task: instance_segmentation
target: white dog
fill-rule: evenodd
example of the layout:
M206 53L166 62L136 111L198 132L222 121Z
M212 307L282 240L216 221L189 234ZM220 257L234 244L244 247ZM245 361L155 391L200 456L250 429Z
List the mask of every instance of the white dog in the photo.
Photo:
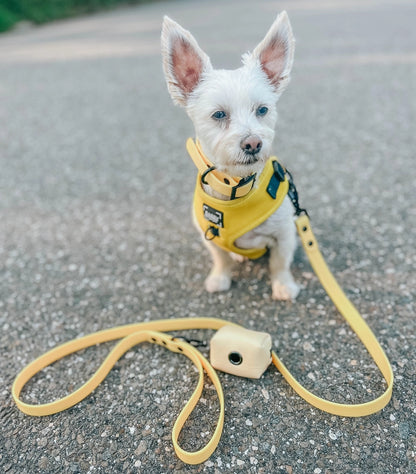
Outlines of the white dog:
M230 176L246 177L255 173L259 176L271 154L277 116L276 103L289 81L293 60L295 43L287 12L282 12L277 18L265 37L253 51L242 56L243 66L235 70L214 70L209 58L201 49L192 35L168 17L164 18L162 33L162 45L163 63L168 89L174 102L184 108L193 122L197 138L204 154L218 171ZM270 270L273 298L280 300L294 300L300 289L291 275L290 268L296 246L296 233L290 201L287 196L276 212L264 222L237 239L235 245L240 248L267 247L270 251ZM233 254L204 239L213 257L213 267L205 283L206 289L210 292L224 291L230 289ZM205 192L219 199L229 199L208 186L204 186Z

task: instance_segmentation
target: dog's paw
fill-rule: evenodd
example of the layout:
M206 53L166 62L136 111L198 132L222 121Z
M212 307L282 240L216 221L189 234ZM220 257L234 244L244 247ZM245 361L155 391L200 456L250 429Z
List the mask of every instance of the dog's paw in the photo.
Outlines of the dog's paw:
M272 284L272 297L274 300L287 301L291 301L295 300L300 290L300 286L294 281L287 282L285 285L278 280L274 280Z
M211 293L225 291L229 290L231 285L231 277L225 274L210 274L205 281L205 287L207 291Z
M248 258L242 255L232 252L230 252L230 255L233 260L234 261L238 263L242 263L248 260Z

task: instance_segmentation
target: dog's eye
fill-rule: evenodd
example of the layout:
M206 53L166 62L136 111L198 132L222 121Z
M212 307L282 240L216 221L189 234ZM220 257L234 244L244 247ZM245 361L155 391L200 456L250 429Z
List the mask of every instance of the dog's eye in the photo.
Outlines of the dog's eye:
M213 115L212 113L212 118L216 120L221 120L225 119L227 115L225 111L219 110L220 111L216 111Z
M258 116L265 116L267 114L268 110L269 109L265 106L261 106L257 109L256 114Z

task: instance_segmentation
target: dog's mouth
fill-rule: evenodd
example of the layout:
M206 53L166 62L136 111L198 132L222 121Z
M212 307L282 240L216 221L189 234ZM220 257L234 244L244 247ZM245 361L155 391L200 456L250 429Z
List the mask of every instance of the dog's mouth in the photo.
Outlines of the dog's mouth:
M247 154L244 158L244 160L239 164L246 165L251 165L256 163L259 161L259 157L256 155Z
M227 160L226 164L218 166L218 170L222 172L231 176L236 176L245 177L250 175L254 173L258 173L263 167L264 163L267 159L267 155L263 151L259 153L248 153L241 151L235 155Z
M263 159L263 154L261 153L254 153L244 152L239 154L235 162L237 165L248 166L253 165L257 163Z

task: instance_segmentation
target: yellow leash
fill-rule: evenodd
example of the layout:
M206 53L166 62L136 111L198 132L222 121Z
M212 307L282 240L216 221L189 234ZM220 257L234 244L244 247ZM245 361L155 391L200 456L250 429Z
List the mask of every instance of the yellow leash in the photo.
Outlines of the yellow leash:
M34 416L44 416L63 411L77 404L85 398L103 381L117 361L132 347L143 342L158 344L174 352L181 353L190 359L195 365L200 373L197 385L193 393L177 418L172 431L172 441L177 456L184 462L191 464L199 464L208 459L217 447L222 433L224 418L224 398L221 384L216 372L209 362L196 348L179 338L175 338L160 331L170 331L190 329L219 329L223 326L233 324L227 321L213 318L177 318L121 326L97 332L63 344L47 352L26 366L17 376L12 387L12 396L18 407L23 413ZM77 351L105 342L121 339L111 351L103 362L90 379L79 388L65 397L49 403L36 405L25 403L19 398L23 388L32 377L51 364ZM201 449L195 452L187 452L179 446L178 439L183 426L195 407L202 393L204 382L204 369L217 391L220 407L220 413L214 433L208 443Z
M225 320L213 318L180 318L167 319L121 326L97 332L61 345L44 354L25 367L17 376L12 387L12 396L19 409L28 415L39 416L50 415L64 410L73 406L88 396L105 378L120 357L133 346L143 342L156 343L174 352L183 354L193 362L199 371L199 378L196 388L175 422L172 432L172 441L177 456L184 462L190 464L198 464L207 460L217 447L222 433L224 418L224 398L221 384L216 372L209 362L196 348L180 339L163 333L165 332L195 329L212 329L217 330L226 325L238 325ZM377 398L366 403L349 405L332 402L318 397L309 391L296 380L272 350L272 362L295 391L310 404L326 412L345 417L358 417L372 414L384 408L391 398L393 385L393 373L388 359L371 330L339 286L326 264L319 249L307 215L302 215L296 219L296 226L306 253L311 264L322 285L337 308L363 343L379 368L387 384L385 392ZM52 363L80 350L101 343L121 339L111 351L98 369L86 383L69 395L47 404L34 405L23 402L20 398L21 390L33 376ZM220 413L214 433L208 443L200 450L193 452L184 451L179 445L178 438L183 426L199 400L203 388L204 370L211 380L218 394ZM299 210L296 197L295 207Z
M312 231L308 215L302 215L296 219L296 226L304 249L314 271L328 295L340 313L345 319L360 339L374 360L382 374L387 384L385 392L378 398L369 402L361 404L339 404L321 399L308 391L297 382L277 357L273 353L273 362L291 386L298 394L315 407L335 415L353 417L363 416L372 414L384 408L391 399L394 377L390 363L386 355L372 331L340 287L326 264L320 251L315 237Z

